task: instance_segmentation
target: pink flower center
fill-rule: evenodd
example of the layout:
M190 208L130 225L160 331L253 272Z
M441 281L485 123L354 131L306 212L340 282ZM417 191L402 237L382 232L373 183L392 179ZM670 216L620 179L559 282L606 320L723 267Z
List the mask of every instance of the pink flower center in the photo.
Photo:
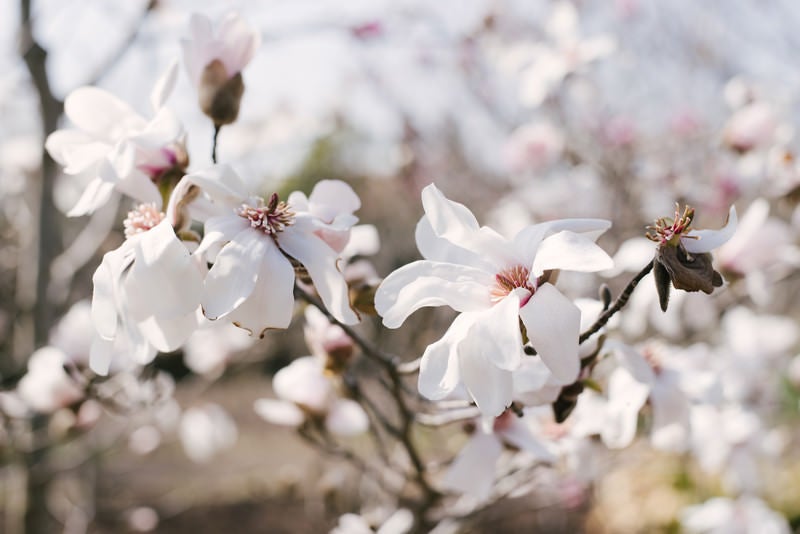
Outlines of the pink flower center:
M277 193L273 193L270 198L269 203L265 206L264 199L255 196L254 205L243 203L240 207L236 209L236 214L246 219L250 222L251 227L259 229L266 234L271 236L275 235L294 223L294 213L284 202L279 201Z
M694 209L686 205L682 215L677 204L676 207L674 219L663 217L656 220L653 225L647 227L648 231L646 235L647 238L662 245L669 244L673 246L678 246L681 237L693 237L686 235L692 230L691 223L694 216Z
M124 227L124 233L127 239L134 235L148 231L160 223L166 215L157 209L155 203L144 203L137 206L127 214L127 216L123 223Z
M504 298L515 289L520 288L527 289L531 295L535 292L535 281L533 285L529 279L530 274L530 270L526 267L522 265L516 265L506 269L495 275L495 283L491 289L491 298L493 302L498 302ZM529 297L520 302L520 306L524 306Z

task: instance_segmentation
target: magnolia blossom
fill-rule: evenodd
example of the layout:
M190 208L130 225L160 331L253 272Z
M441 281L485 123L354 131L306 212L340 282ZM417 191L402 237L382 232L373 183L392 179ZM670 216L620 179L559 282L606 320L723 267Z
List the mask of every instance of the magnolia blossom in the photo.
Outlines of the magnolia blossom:
M308 276L328 309L339 321L350 324L358 322L358 317L350 307L347 284L340 270L338 253L349 238L349 227L357 220L351 213L361 205L359 199L348 185L340 181L323 181L317 184L306 203L294 204L279 202L276 193L266 203L262 197L248 196L240 179L227 167L221 166L187 176L188 180L202 188L214 203L218 215L210 217L205 223L205 236L195 254L207 254L214 263L205 280L201 300L204 315L212 320L224 317L253 334L262 336L268 328L287 328L292 318L294 299L295 261Z
M479 500L486 500L491 492L495 478L496 463L507 445L526 452L537 459L552 463L556 458L540 439L533 434L524 417L520 417L508 410L494 420L491 431L479 427L459 453L446 473L442 482L445 488L468 494Z
M173 87L177 72L175 63L158 82L149 97L155 114L150 121L139 115L127 104L108 92L95 87L83 87L72 92L64 102L65 114L78 128L58 130L47 138L46 147L51 156L64 167L64 172L68 174L90 173L93 177L78 202L69 212L68 216L78 216L91 213L106 203L115 189L141 202L154 204L161 208L162 198L157 184L174 168L183 168L189 163L183 143L183 129L175 114L163 106Z
M204 319L197 330L187 340L183 348L185 365L195 373L211 377L215 377L223 372L227 364L235 354L248 348L253 344L253 338L244 331L228 323L213 322Z
M324 361L314 356L300 357L276 373L273 379L273 388L276 395L282 400L260 399L255 402L254 409L265 420L274 424L296 427L304 423L307 417L323 419L326 429L332 433L345 436L363 433L368 427L368 418L362 407L356 402L338 395L333 377L326 373Z
M17 387L17 391L21 399L31 408L39 412L49 413L78 401L84 397L84 392L75 380L65 371L64 366L68 361L67 356L56 347L46 346L36 351L31 357L28 363L28 371L22 378Z
M226 124L234 121L238 115L239 103L244 88L240 73L253 57L260 44L260 35L254 31L235 13L229 13L220 21L215 32L211 22L207 17L199 14L193 14L190 23L191 38L182 40L183 54L187 70L192 82L199 90L199 102L202 110L214 120L217 125Z
M92 315L97 331L90 354L90 367L99 374L107 374L113 354L120 349L114 344L121 342L133 362L146 365L155 355L156 351L169 352L180 347L197 326L197 312L202 284L202 267L195 262L185 245L178 239L173 228L174 210L172 204L166 216L151 205L140 205L128 214L125 224L127 239L119 248L106 254L93 276L94 288L92 303Z
M203 406L191 408L184 413L180 421L179 433L181 441L187 456L194 461L200 463L208 461L220 450L230 447L236 442L238 435L236 424L223 408L215 404L207 404Z
M448 305L461 313L441 339L428 347L422 357L418 384L421 394L433 400L442 399L462 383L485 416L499 416L512 401L512 372L520 366L523 358L523 346L520 320L524 326L527 337L547 367L563 385L576 380L580 369L579 342L580 310L550 282L556 269L590 272L611 268L612 260L593 241L611 225L608 221L588 219L562 220L525 227L510 241L488 227L480 227L467 207L446 199L432 183L422 191L425 214L417 226L416 241L424 260L407 265L390 274L379 287L375 299L376 308L389 328L398 328L410 314L424 306Z

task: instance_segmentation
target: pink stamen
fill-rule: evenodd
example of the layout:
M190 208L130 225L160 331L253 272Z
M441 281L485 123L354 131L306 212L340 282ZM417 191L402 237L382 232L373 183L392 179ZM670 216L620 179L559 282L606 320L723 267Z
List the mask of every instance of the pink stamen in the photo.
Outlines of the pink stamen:
M124 233L127 239L134 235L148 231L160 223L166 215L157 209L155 203L140 204L128 213L126 218L123 223L124 227Z
M265 206L263 198L257 197L251 199L255 205L243 203L240 207L236 209L236 213L250 222L251 227L259 229L268 235L273 236L294 223L294 212L283 202L279 201L277 193L273 193L270 198L269 204Z
M535 285L529 279L530 271L527 267L520 265L516 265L506 269L495 275L495 284L492 288L490 294L493 302L498 302L504 298L515 289L520 288L526 289L531 293L527 297L520 301L520 306L524 306L536 289Z

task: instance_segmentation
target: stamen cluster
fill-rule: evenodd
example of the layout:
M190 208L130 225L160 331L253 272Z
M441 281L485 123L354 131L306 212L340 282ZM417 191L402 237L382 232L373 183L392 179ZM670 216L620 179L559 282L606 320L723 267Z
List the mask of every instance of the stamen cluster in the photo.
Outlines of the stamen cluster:
M147 231L158 225L164 219L165 214L159 210L154 203L144 203L136 206L133 210L129 211L126 218L123 222L125 238L129 238L133 236Z
M515 289L520 288L528 289L533 294L536 288L529 282L530 270L526 267L522 265L516 265L500 272L495 275L495 284L491 291L492 300L495 302L501 300Z
M674 246L678 246L681 237L692 237L686 235L692 230L691 225L695 212L694 208L685 205L682 215L676 202L675 214L674 219L663 217L655 220L653 225L647 227L648 232L646 234L647 238L662 245L668 244Z
M279 201L278 193L274 193L270 196L269 203L265 205L264 200L259 197L255 197L255 206L244 203L238 208L236 208L236 214L250 221L251 227L259 229L266 234L271 236L275 235L294 223L294 213L285 202Z

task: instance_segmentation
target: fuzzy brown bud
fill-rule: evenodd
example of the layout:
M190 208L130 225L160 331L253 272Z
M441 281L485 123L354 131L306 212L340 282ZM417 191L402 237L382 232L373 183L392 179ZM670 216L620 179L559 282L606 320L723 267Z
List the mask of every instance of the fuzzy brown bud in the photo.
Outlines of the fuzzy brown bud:
M724 282L719 272L715 271L712 264L712 257L710 253L699 253L691 254L686 251L681 243L676 246L666 245L658 246L654 260L654 275L662 311L666 311L669 299L670 284L676 289L692 292L701 291L710 295L716 287L720 287Z
M234 122L238 116L241 98L245 89L241 73L237 73L231 77L220 60L216 59L207 65L203 71L200 81L198 94L199 104L203 112L212 119L217 128Z

